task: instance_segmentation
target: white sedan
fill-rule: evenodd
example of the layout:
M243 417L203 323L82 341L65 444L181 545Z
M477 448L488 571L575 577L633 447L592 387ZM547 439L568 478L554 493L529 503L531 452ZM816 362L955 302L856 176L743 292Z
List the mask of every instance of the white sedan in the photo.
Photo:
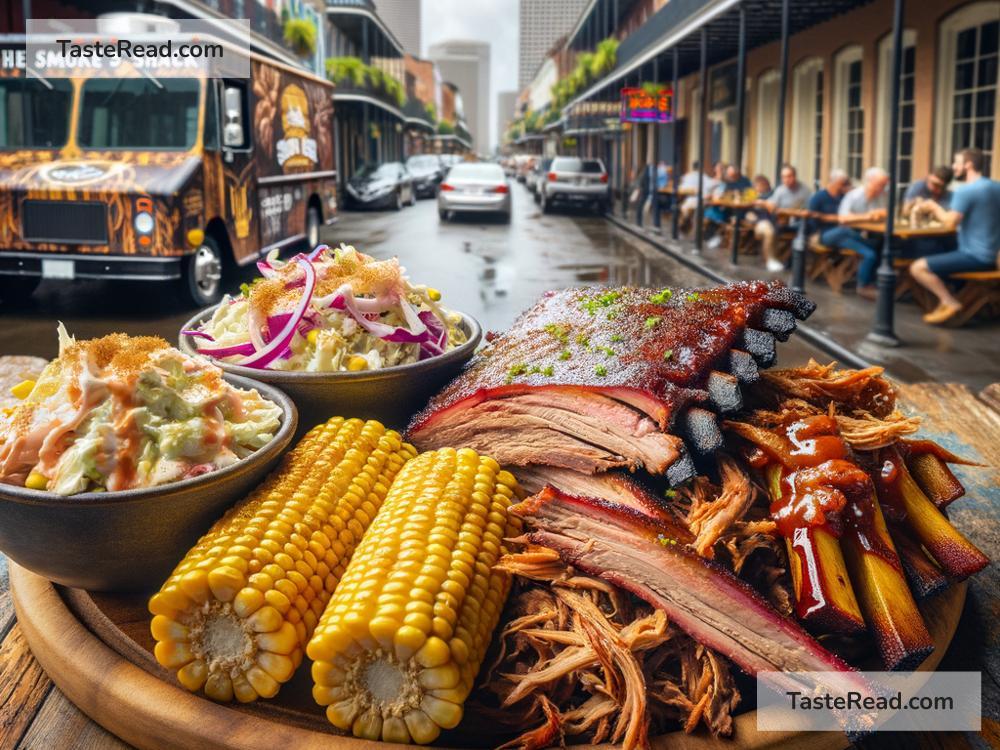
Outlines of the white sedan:
M509 222L511 214L511 200L509 183L502 168L494 163L469 162L458 164L452 167L439 187L438 194L438 210L441 220L447 220L456 213L471 212L499 213Z

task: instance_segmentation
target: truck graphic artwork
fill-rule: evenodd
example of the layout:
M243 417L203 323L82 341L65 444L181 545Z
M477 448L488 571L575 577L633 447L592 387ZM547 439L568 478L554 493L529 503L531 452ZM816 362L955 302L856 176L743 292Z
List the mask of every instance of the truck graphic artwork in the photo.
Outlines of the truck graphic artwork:
M108 278L174 282L193 305L208 305L221 297L221 278L227 266L250 264L271 249L318 243L320 226L335 219L337 206L334 162L332 84L290 66L250 53L250 79L211 78L194 73L189 77L57 77L41 79L26 75L23 37L5 37L0 43L0 110L9 113L0 131L0 282L30 291L44 278Z

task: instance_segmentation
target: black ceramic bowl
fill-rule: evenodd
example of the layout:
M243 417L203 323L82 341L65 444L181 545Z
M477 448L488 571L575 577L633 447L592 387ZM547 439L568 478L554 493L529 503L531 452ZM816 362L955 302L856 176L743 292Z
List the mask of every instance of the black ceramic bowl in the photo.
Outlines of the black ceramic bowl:
M227 509L257 486L286 450L297 428L297 413L293 402L277 388L228 374L224 378L231 384L245 389L256 388L262 396L280 405L283 414L280 429L269 443L240 462L208 474L152 488L65 496L0 483L0 550L23 567L62 585L100 591L148 590L158 588L190 548Z
M254 369L212 360L226 372L257 380L278 387L292 398L299 411L300 433L335 416L375 419L390 427L403 429L414 414L423 408L429 398L455 377L472 356L481 339L481 329L475 318L462 314L461 326L468 337L465 343L441 355L415 363L362 372L331 372L319 373ZM203 311L188 321L181 330L196 329L214 313L214 307ZM180 335L179 347L185 354L197 356L191 336Z

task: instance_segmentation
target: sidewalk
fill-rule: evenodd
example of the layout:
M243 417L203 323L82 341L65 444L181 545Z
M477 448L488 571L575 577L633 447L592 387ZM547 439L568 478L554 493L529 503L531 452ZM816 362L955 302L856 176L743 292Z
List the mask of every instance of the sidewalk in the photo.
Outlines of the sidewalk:
M835 294L823 283L807 284L806 294L818 304L816 312L801 328L814 344L829 349L833 359L836 349L844 349L866 363L885 365L891 376L905 382L937 381L963 383L978 392L991 383L1000 382L1000 321L976 322L957 329L930 326L922 321L920 309L910 301L897 303L895 309L895 331L902 344L899 348L883 348L865 340L874 320L875 304L846 290L840 295ZM727 245L695 256L693 240L671 240L669 214L665 215L660 233L654 232L651 226L638 227L630 217L626 220L616 213L608 216L616 225L645 239L663 251L715 281L780 278L790 284L790 271L774 274L764 271L762 257L741 255L737 267L730 262L730 250Z

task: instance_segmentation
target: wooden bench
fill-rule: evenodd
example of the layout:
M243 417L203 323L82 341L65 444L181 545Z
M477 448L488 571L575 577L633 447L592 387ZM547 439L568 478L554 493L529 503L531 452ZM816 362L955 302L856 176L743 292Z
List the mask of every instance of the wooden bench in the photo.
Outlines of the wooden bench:
M826 246L816 241L811 241L808 246L809 266L807 270L808 278L813 281L819 278L823 278L834 293L841 294L844 286L855 278L860 262L860 258L856 252L845 248L834 248Z
M968 272L953 274L948 278L963 282L961 289L957 292L956 297L963 305L963 309L947 323L952 326L962 326L978 314L983 313L985 317L990 318L1000 317L1000 269L990 271Z

